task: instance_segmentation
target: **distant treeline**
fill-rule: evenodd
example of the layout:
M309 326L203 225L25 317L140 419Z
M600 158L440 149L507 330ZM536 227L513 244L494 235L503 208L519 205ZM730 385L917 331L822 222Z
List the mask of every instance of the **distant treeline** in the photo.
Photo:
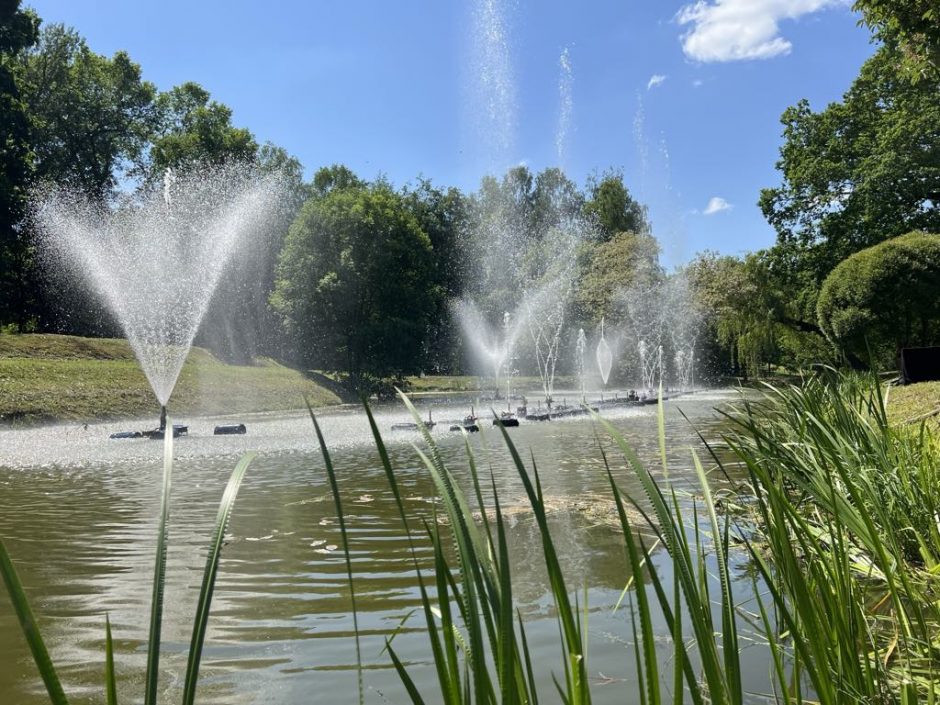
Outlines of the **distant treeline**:
M597 173L580 186L554 167L535 174L523 166L483 180L474 194L420 180L401 188L382 180L367 183L341 164L319 169L308 183L300 162L277 144L260 144L249 130L232 125L232 111L195 82L159 92L124 51L109 57L95 53L75 29L41 22L15 0L0 6L0 330L112 335L121 332L84 290L43 270L28 215L29 192L39 184L64 184L108 205L127 204L136 188L152 188L168 168L237 161L287 174L293 205L261 238L249 262L234 266L221 283L198 341L228 360L264 355L346 375L357 385L417 372L452 373L469 371L449 302L469 296L495 326L530 282L544 276L557 232L576 242L574 249L560 250L577 268L566 317L571 328L592 330L604 316L613 327L623 315L618 292L657 287L666 277L646 209L632 197L618 170ZM756 375L778 366L796 368L818 362L869 364L891 365L900 345L938 343L935 309L916 305L926 296L940 299L931 235L910 238L871 265L836 267L850 256L911 231L940 233L940 70L937 66L938 18L929 16L909 33L886 1L858 4L882 44L841 100L815 113L804 100L784 113L779 186L761 191L759 205L779 236L774 247L739 257L703 252L683 269L703 331L698 354L713 374ZM866 286L826 284L830 275L858 281L867 276Z

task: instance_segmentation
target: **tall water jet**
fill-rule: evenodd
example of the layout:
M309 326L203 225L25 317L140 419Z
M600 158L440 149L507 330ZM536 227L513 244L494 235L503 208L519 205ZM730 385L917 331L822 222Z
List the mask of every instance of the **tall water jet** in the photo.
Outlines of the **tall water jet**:
M566 46L559 57L559 116L555 143L559 168L565 166L568 147L572 127L573 109L573 77L569 51Z
M600 332L600 337L596 351L596 360L603 384L606 387L612 367L613 359L612 351L605 337L604 327L605 322L602 316Z
M464 68L469 74L465 82L469 90L465 98L467 106L466 113L470 116L474 134L470 146L473 152L484 159L483 168L488 171L496 167L501 168L512 161L517 121L517 102L510 47L509 26L503 2L499 0L476 0L473 4L471 55Z
M663 349L662 345L653 346L648 344L645 340L639 340L638 347L643 383L643 388L650 392L656 391L662 382L663 370Z
M33 211L43 252L53 266L75 280L88 284L120 324L162 408L166 406L215 288L228 262L246 236L258 232L282 205L283 185L279 174L262 175L250 166L232 164L221 167L200 167L182 173L166 172L161 189L153 185L130 203L113 209L68 189L51 190L35 197Z
M571 279L562 278L545 284L534 293L524 292L524 298L527 314L527 325L534 348L536 365L541 381L546 404L551 408L553 401L554 383L560 343L568 301L572 286Z
M461 327L464 339L470 344L472 354L477 361L485 366L486 370L492 374L497 398L499 395L500 379L504 372L509 380L513 372L514 351L523 328L524 317L507 312L503 312L501 328L491 327L476 305L470 301L462 301L452 305L453 310ZM507 388L507 395L511 394L511 389Z
M580 399L583 404L585 400L585 355L587 344L586 336L583 327L579 331L576 347L576 357L578 368L578 375L580 391Z
M688 390L693 387L696 343L702 327L702 312L691 293L687 276L684 272L680 271L670 277L666 283L663 300L667 309L666 316L670 341L674 357L675 381L679 389Z

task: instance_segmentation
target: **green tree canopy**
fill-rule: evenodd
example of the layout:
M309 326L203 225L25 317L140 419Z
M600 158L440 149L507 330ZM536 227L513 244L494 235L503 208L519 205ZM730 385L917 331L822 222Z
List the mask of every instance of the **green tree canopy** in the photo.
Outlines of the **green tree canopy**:
M94 198L106 198L112 194L121 172L140 165L156 124L154 100L156 92L152 84L142 80L140 67L124 52L117 52L110 58L94 53L76 31L61 24L53 24L43 29L37 45L22 56L21 86L29 117L36 177L60 183L67 182Z
M580 255L582 262L580 279L575 295L578 318L586 323L598 324L603 316L610 323L621 320L624 315L615 309L618 291L638 286L649 287L664 276L659 260L660 248L658 242L649 234L624 231L616 234L606 241L585 244Z
M599 178L591 178L588 183L588 198L584 205L584 213L596 227L601 240L607 240L622 232L641 233L650 233L650 228L645 207L633 199L623 181L623 173L616 171L608 171Z
M784 318L782 298L777 282L765 253L754 253L742 258L709 252L698 254L686 270L693 298L703 311L712 336L727 356L729 369L737 375L759 375L763 366L777 360L780 344L781 322Z
M876 38L897 50L905 73L916 81L940 74L940 6L936 0L855 0L854 9L863 13L863 20L872 30Z
M156 102L159 118L159 126L150 151L152 176L160 176L166 168L188 163L217 163L231 161L255 161L259 147L251 132L247 129L234 127L231 122L232 112L230 108L211 99L208 91L196 83L187 82L159 95Z
M18 71L16 56L38 39L38 19L32 12L20 10L20 0L1 0L0 5L0 117L0 227L0 326L13 321L22 329L26 324L29 304L25 299L31 288L24 279L27 272L28 243L21 226L32 167L28 113L16 80Z
M940 231L940 77L912 84L898 76L897 54L883 47L866 63L842 102L834 103L819 113L813 112L805 100L783 114L785 142L777 165L784 175L783 185L762 191L760 205L769 222L777 229L780 252L797 268L811 271L816 282L820 282L841 260L859 250L914 229Z
M838 347L865 358L869 347L880 364L892 364L899 349L908 346L940 343L940 236L921 232L913 232L889 240L854 254L838 265L826 279L821 289L817 308L820 327Z
M311 188L313 193L320 196L324 196L330 191L335 189L360 188L366 184L357 175L344 165L336 164L327 167L322 167L316 171L312 180Z
M310 197L290 229L279 263L277 281L271 304L281 313L297 342L304 365L343 372L360 389L371 379L420 371L424 335L436 310L431 242L400 194L395 193L386 183L331 189L324 195Z

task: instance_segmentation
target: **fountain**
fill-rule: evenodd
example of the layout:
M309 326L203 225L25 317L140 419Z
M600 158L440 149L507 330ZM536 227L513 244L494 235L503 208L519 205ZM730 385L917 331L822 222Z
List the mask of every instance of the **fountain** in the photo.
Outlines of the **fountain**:
M640 340L638 345L643 385L643 389L647 390L651 395L658 389L662 382L663 372L663 345L658 345L654 347L650 345L644 340Z
M33 214L40 234L42 253L56 269L89 286L120 324L161 407L161 424L165 427L166 407L216 285L231 258L247 235L258 231L282 207L282 180L278 174L261 175L250 166L231 164L227 166L194 168L181 174L167 169L160 189L151 187L128 203L115 208L90 201L82 194L62 188L37 195Z
M477 306L471 301L461 301L451 306L460 324L464 339L469 343L475 358L491 371L495 387L495 397L500 398L500 378L505 373L509 385L514 371L512 362L518 338L522 331L523 317L504 312L501 330L490 326ZM507 399L511 393L511 388L507 385Z
M666 283L664 299L667 310L667 319L669 331L669 339L674 353L675 381L681 391L690 391L694 385L694 372L696 343L702 327L702 313L691 294L687 277L682 271L670 277Z
M566 277L555 281L550 281L534 293L524 292L524 302L527 312L527 325L534 349L536 363L546 403L550 411L553 401L554 383L560 343L572 281Z
M611 370L613 361L613 354L610 346L605 337L604 327L605 321L602 316L600 331L600 337L596 351L596 359L598 367L604 387L606 388Z
M583 328L580 328L576 345L576 355L580 393L580 400L582 404L586 402L585 391L585 355L587 344L586 336Z

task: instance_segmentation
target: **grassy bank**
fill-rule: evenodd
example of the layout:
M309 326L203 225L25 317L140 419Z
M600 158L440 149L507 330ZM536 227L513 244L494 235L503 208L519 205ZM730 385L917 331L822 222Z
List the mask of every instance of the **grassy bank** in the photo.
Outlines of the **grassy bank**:
M413 376L407 378L408 386L408 391L416 393L447 392L477 392L492 393L494 386L494 381L491 377L469 376L428 375L423 377ZM541 378L532 376L513 377L513 390L532 390L541 388ZM555 379L555 389L575 389L578 385L578 380L574 377L558 375ZM506 385L505 380L500 380L501 393L505 393Z
M940 382L925 382L916 384L891 388L888 392L888 410L891 421L896 423L915 422L929 418L940 418L937 414L940 414Z
M154 415L156 408L154 395L127 342L119 339L98 339L52 335L0 335L0 424L74 421ZM305 394L315 406L339 403L336 395L304 377L299 373L267 359L249 367L223 364L204 349L194 348L187 359L172 398L173 413L237 413L302 408Z

